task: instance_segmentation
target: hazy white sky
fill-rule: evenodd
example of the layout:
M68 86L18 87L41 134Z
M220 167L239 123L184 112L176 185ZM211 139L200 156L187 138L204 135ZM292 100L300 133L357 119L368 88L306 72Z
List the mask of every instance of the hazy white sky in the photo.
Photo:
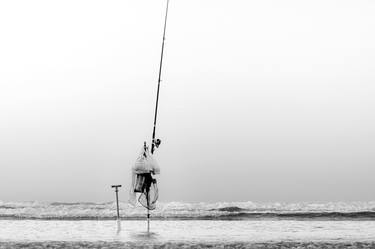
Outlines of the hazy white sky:
M375 3L371 1L320 0L316 1L171 0L168 25L157 137L162 138L162 144L156 155L162 170L159 180L161 201L281 201L374 200L375 142ZM123 184L119 199L126 200L130 182L130 169L144 140L150 141L151 135L165 1L102 1L82 0L50 1L0 1L0 200L80 201L106 201L114 199L110 184Z

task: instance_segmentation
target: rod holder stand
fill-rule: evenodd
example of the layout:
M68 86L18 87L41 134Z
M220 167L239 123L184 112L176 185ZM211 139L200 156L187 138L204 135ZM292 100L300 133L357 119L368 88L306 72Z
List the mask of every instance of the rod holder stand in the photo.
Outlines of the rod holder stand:
M115 188L116 198L117 214L117 220L120 220L119 208L118 195L118 190L119 192L118 188L122 187L122 185L111 185L111 188Z

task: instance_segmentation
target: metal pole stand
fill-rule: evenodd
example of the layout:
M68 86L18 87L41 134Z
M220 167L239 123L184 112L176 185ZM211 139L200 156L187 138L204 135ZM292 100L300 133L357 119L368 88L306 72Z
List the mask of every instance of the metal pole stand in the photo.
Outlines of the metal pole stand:
M150 231L150 217L149 202L149 189L146 190L146 194L147 210L147 233L151 232Z
M119 211L118 193L118 188L122 187L122 185L113 185L110 187L115 188L116 197L117 211L117 232L118 234L121 230L121 223Z
M150 214L148 209L147 211L147 233L151 232L150 231Z

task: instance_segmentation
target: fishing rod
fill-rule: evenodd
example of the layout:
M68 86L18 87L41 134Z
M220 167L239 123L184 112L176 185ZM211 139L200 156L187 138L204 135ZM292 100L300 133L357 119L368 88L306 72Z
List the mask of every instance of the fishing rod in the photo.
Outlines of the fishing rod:
M158 110L159 94L161 78L162 71L162 67L164 50L165 38L166 30L167 18L168 12L169 0L167 0L166 10L165 14L164 25L162 42L161 53L159 68L158 81L157 92L155 110L154 117L153 130L152 137L151 150L151 154L153 154L156 146L157 148L160 144L160 139L156 139L155 141L156 130L157 114Z
M168 12L169 0L167 0L165 16L164 21L163 36L162 41L161 52L159 68L157 92L155 109L154 118L153 129L151 147L151 154L153 154L155 150L156 149L154 148L159 146L161 142L160 139L155 139L156 133L157 114L158 110L159 95L160 89L161 76L162 72L162 67L164 51L165 40L166 28ZM149 234L150 226L150 222L149 201L149 192L148 190L146 194L147 210L147 231Z

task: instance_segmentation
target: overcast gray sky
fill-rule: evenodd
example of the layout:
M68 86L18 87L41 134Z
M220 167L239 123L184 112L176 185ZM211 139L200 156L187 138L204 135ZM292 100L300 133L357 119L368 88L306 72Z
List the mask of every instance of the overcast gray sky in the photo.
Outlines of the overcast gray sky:
M159 180L161 201L281 201L374 200L375 146L375 2L362 0L274 1L225 0L171 0L168 25L157 135L163 142L156 155L162 170ZM80 201L107 201L113 198L110 184L124 184L120 198L125 201L129 189L130 171L144 140L150 141L151 135L165 1L106 1L76 0L56 1L0 1L0 200Z

